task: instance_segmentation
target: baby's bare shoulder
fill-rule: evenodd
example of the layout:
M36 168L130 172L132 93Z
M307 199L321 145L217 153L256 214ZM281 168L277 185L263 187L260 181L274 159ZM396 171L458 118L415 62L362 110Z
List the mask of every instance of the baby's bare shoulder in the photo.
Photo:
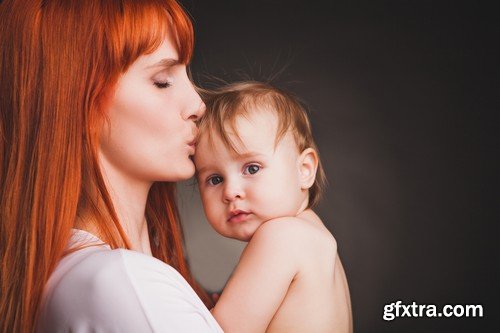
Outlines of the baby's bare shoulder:
M310 221L295 217L282 217L268 221L259 227L254 236L255 240L260 242L273 244L273 246L284 246L289 247L307 255L314 255L320 252L324 255L328 253L335 255L337 251L337 244L335 239L331 233L324 227L319 227Z

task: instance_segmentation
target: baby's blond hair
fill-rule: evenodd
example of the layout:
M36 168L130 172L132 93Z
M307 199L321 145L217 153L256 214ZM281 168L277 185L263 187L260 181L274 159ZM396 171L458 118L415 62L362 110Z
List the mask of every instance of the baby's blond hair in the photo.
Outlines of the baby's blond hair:
M237 153L237 148L226 132L225 126L229 125L239 139L235 126L236 118L240 116L248 116L253 110L260 109L273 111L276 115L278 120L278 127L275 142L276 146L287 132L291 131L298 149L300 153L308 148L314 149L318 155L318 167L314 183L309 190L309 196L308 209L316 206L321 198L326 182L326 177L319 157L319 153L313 138L310 123L305 109L297 99L291 94L265 83L250 81L229 84L212 91L202 91L201 94L206 105L206 112L199 122L199 128L202 135L208 134L208 139L212 142L212 133L219 135L226 147Z

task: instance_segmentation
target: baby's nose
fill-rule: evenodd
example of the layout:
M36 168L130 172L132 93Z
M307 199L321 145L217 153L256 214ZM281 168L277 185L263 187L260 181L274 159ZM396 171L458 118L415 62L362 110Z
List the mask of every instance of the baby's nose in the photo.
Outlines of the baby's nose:
M237 199L244 199L244 192L242 188L237 184L233 183L229 183L227 182L225 187L224 190L223 198L225 202L231 202Z

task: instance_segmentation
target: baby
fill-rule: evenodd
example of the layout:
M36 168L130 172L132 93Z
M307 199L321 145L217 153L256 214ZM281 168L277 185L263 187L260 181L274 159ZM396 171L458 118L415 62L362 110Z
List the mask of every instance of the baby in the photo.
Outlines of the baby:
M208 110L200 122L200 138L194 158L199 186L205 213L209 222L217 232L224 236L248 242L237 266L212 312L225 332L352 332L352 321L349 291L344 271L337 253L337 242L312 209L318 203L325 179L306 113L298 101L290 95L266 84L254 82L243 82L229 85L207 95L205 102Z

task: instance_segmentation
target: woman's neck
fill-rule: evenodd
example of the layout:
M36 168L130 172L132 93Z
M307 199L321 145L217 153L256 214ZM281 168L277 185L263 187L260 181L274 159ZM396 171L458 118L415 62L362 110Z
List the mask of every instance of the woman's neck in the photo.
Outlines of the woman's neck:
M131 244L131 249L140 252L151 255L151 250L147 222L145 216L145 208L149 190L152 184L136 183L135 185L128 180L118 179L116 176L108 178L107 184L109 193L111 197L118 219L126 234Z
M131 246L131 250L137 251L146 254L151 255L151 249L148 231L148 227L145 215L145 211L148 194L152 184L151 182L138 181L117 169L103 159L101 159L101 166L102 174L120 224L127 236Z

